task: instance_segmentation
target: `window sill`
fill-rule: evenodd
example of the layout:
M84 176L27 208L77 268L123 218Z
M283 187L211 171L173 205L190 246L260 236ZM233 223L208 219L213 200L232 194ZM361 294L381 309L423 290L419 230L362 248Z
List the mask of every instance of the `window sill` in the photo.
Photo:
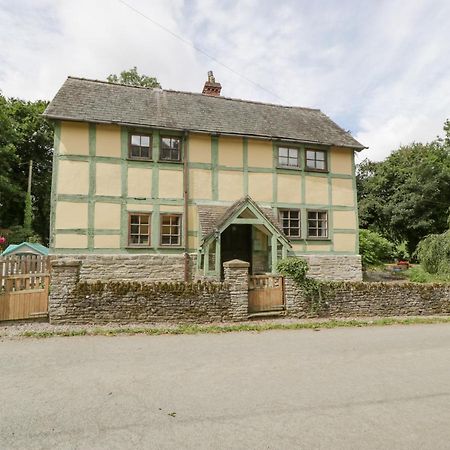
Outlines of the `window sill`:
M161 159L157 161L159 162L157 163L161 163L176 164L182 164L184 163L180 160L167 160Z
M322 173L329 173L329 170L320 169L306 168L305 166L305 172L309 172Z
M300 171L302 170L301 167L295 166L283 166L277 165L276 168L277 169L287 170Z
M153 159L143 158L133 158L127 157L126 159L127 161L131 161L148 162L154 162L154 160Z
M309 241L316 241L327 242L331 242L331 239L329 238L312 237L311 237L308 237L304 240Z

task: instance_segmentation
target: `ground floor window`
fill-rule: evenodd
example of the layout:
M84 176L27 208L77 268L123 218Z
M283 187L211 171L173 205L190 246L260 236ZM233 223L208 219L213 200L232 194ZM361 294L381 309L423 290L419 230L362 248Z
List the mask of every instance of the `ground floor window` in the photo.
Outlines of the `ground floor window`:
M308 230L308 238L328 238L328 215L327 211L311 211L311 210L307 212Z
M161 216L161 246L181 246L181 215L165 214Z
M300 238L300 210L294 209L279 210L279 218L282 225L283 230L286 236L294 238Z
M130 246L150 246L150 213L130 213L129 216L129 238L128 242Z

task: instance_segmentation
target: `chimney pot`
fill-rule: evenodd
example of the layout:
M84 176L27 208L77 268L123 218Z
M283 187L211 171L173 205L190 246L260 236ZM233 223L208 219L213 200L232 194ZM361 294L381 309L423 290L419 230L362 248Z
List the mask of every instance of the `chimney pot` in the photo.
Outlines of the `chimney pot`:
M221 88L221 84L216 82L213 73L213 71L208 71L208 77L207 81L206 81L203 89L202 94L212 96L220 96Z

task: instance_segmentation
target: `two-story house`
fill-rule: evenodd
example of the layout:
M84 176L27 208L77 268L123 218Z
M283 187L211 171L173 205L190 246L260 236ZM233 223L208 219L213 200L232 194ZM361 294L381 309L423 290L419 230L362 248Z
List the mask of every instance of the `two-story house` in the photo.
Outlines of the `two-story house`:
M127 264L133 264L127 276L143 271L152 279L189 279L193 277L220 277L223 262L233 259L249 261L251 273L275 272L278 260L289 255L304 256L310 263L312 273L325 278L361 279L361 265L358 253L358 226L354 153L364 147L319 110L247 101L220 96L221 87L210 73L202 94L136 87L69 77L46 110L45 116L54 122L55 132L51 225L51 254L94 260L98 271L112 277Z

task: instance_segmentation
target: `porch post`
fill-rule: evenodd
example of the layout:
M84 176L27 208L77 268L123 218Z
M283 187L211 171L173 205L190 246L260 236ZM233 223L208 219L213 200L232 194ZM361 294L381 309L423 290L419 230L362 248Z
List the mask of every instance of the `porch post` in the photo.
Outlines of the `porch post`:
M272 235L271 240L271 248L272 268L272 273L276 273L277 257L277 239L276 235Z
M204 259L204 275L207 276L209 271L209 248L210 244L206 245L205 244Z
M287 248L284 244L282 247L282 257L284 260L287 256Z
M220 233L217 233L216 236L216 245L215 264L215 269L220 279L221 269L220 263L221 261L221 244Z

